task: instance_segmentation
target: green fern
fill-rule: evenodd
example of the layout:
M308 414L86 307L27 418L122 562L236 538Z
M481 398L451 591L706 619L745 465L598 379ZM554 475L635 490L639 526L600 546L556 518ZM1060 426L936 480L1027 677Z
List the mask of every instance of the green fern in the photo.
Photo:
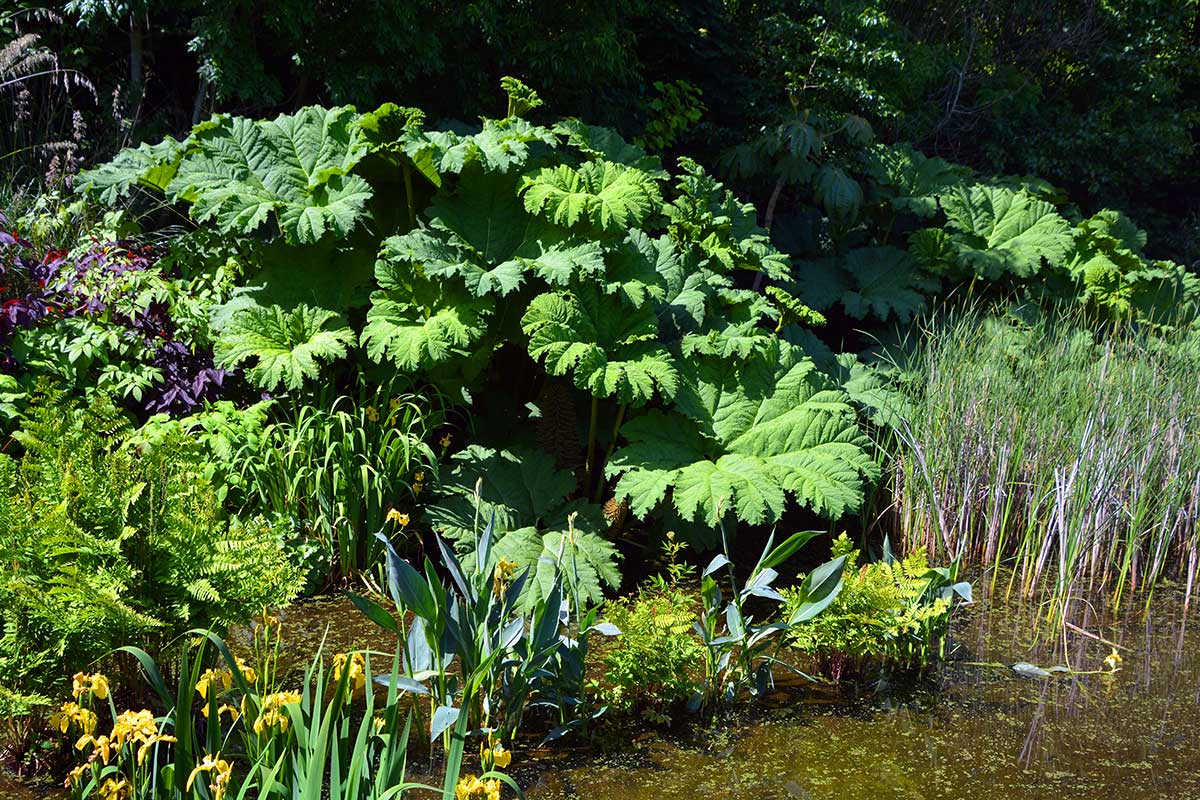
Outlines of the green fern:
M348 347L355 341L352 331L344 326L327 329L330 323L340 321L338 315L331 311L301 305L289 311L277 306L263 307L251 306L234 314L219 335L214 350L215 359L220 366L232 367L253 359L255 363L247 369L247 377L257 387L273 391L282 384L291 390L299 390L305 381L318 377L321 361L332 361L346 356Z

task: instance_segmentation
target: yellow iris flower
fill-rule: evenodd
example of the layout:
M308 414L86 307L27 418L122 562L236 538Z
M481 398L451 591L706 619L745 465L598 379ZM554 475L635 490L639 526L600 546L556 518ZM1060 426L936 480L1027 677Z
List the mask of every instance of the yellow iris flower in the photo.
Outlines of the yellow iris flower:
M90 674L78 671L73 677L73 696L77 699L89 692L97 699L103 700L107 698L109 693L109 683L107 677L100 673Z
M516 562L500 559L495 568L493 576L493 591L498 596L502 594L505 588L512 578L515 571L519 564Z
M97 718L95 713L73 701L69 701L62 704L59 710L52 714L50 719L51 725L65 735L72 727L76 727L85 734L91 734L95 732L97 722Z
M348 683L351 687L352 692L357 693L365 687L366 680L365 673L365 660L362 653L357 653L350 654L341 653L334 656L334 682L341 680L343 672L348 668Z
M118 780L113 778L109 778L98 788L98 794L102 800L122 800L130 796L130 787L127 781L123 778Z
M501 784L498 779L491 779L484 781L473 775L467 775L460 779L456 785L455 794L456 800L500 800Z
M270 728L278 726L281 732L286 732L291 722L283 709L288 705L301 703L301 695L296 692L277 692L263 697L261 701L261 710L253 725L256 734L261 734Z
M512 762L512 753L503 746L502 742L493 739L493 732L489 730L487 742L480 745L480 758L485 770L496 769L507 769Z
M213 800L222 800L228 787L232 774L232 765L220 757L220 753L213 755L205 755L199 764L193 769L188 778L185 789L190 791L196 777L201 773L207 773L212 781L209 785Z
M108 736L102 735L97 738L87 733L76 742L75 747L77 750L82 751L90 745L92 748L92 756L100 758L103 764L108 764L112 757L113 743Z

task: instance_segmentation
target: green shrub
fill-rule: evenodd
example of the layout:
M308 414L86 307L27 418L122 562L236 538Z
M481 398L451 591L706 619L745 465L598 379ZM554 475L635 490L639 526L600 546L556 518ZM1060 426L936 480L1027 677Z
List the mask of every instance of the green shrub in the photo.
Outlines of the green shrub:
M105 656L114 646L135 642L161 644L181 631L198 626L222 627L266 606L281 604L294 596L298 582L272 527L257 519L225 519L211 484L201 476L195 449L187 439L174 439L142 454L122 446L131 426L110 401L100 396L84 408L53 392L35 397L24 429L13 436L25 450L19 457L0 456L0 626L0 683L11 693L53 693L73 670Z
M603 655L604 679L600 695L614 711L629 713L635 712L655 722L669 724L672 708L690 697L698 687L695 673L699 666L703 649L693 630L697 597L665 579L656 578L640 589L635 596L612 601L605 606L606 618L622 632Z
M915 548L903 560L889 558L856 567L860 554L844 533L833 542L833 556L846 556L845 576L841 591L823 614L792 628L789 640L794 647L815 657L822 671L837 680L845 670L876 664L905 668L921 667L938 656L949 623L954 593L942 590L954 581L952 571L930 570L924 548ZM784 589L788 612L799 601L795 590Z

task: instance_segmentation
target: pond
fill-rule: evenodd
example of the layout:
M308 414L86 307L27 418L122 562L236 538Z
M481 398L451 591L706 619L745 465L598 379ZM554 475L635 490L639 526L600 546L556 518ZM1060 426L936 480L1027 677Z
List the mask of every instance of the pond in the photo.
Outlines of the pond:
M712 727L682 726L678 731L643 731L615 743L610 735L596 749L518 750L514 773L531 800L773 800L890 800L1025 798L1030 800L1200 798L1200 622L1188 619L1181 602L1164 591L1157 596L1149 619L1136 608L1115 619L1098 617L1084 604L1072 618L1088 635L1073 631L1050 642L1034 643L1035 608L985 600L962 610L956 622L952 660L921 681L876 679L842 688L788 685L754 708ZM387 640L345 600L310 601L281 614L294 654L310 653L324 636L330 652L359 647L389 648ZM1010 668L1014 662L1074 668L1075 673L1025 678ZM1121 671L1107 675L1103 662L1111 646L1096 636L1121 647ZM0 779L0 799L29 798L35 796Z
M672 798L846 800L988 798L1146 800L1150 798L1200 798L1200 625L1188 625L1181 604L1158 597L1151 620L1131 612L1114 621L1082 617L1080 626L1119 645L1124 656L1119 673L1021 677L1007 666L984 666L974 662L1028 662L1046 667L1068 663L1079 671L1101 669L1111 646L1072 631L1064 641L1032 646L1036 609L980 603L959 618L953 660L923 687L884 682L859 688L857 696L812 690L784 693L742 719L714 730L643 737L619 754L579 758L549 770L530 769L521 777L530 800L668 800Z

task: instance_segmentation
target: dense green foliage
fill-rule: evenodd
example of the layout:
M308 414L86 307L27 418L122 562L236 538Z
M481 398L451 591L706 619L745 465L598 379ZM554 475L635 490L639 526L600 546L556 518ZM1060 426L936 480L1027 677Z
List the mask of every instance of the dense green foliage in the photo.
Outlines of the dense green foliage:
M72 0L48 12L21 4L0 14L0 350L1 481L0 712L24 717L71 673L131 641L182 664L178 694L154 684L173 735L147 768L124 744L77 773L76 794L122 800L121 777L141 795L223 797L233 757L243 793L378 797L402 777L408 727L398 724L398 695L417 694L415 727L446 751L444 797L499 797L501 777L458 781L467 743L479 743L481 772L504 766L518 731L588 732L605 708L666 723L683 707L710 715L769 690L788 646L807 652L828 675L865 665L922 666L941 654L960 564L1012 565L1027 592L1052 581L1058 602L1100 585L1120 597L1170 575L1194 582L1196 554L1195 351L1200 318L1194 140L1200 113L1196 0L1061 3L862 0L666 3L444 3L362 0L342 4ZM188 627L223 628L295 595L339 586L398 643L380 728L349 694L373 676L361 655L341 654L330 685L318 659L294 699L268 665L258 687L216 638L229 672L221 693L200 688L202 656L163 648ZM779 571L805 543L837 525L861 535L862 552L838 538L787 588ZM643 548L666 539L670 575L648 581ZM707 554L696 586L675 558L686 545ZM209 790L186 788L186 773L203 764ZM192 714L197 690L211 722Z
M290 601L299 588L296 571L279 545L279 531L261 518L227 519L212 485L198 473L203 460L187 438L170 438L154 449L139 453L123 445L130 433L129 422L110 403L99 400L84 408L53 394L38 400L17 437L24 454L0 457L0 476L5 484L0 509L0 552L5 566L0 582L0 623L0 682L11 692L48 694L60 690L72 671L104 657L114 646L134 642L159 644L196 625L220 627L244 619L246 612Z
M903 559L896 559L887 550L881 560L859 565L860 553L844 533L833 542L833 555L846 557L847 576L840 591L825 613L790 631L790 642L798 649L813 656L822 673L836 679L874 665L904 668L925 667L941 655L954 603L960 599L971 600L970 584L955 582L957 567L930 569L923 549L916 547ZM793 591L784 589L785 609L799 600Z
M282 248L291 256L286 275L268 266L250 280L263 284L218 308L217 364L256 358L246 378L267 389L284 382L293 392L322 375L320 357L386 363L451 395L479 390L493 354L515 345L545 371L536 383L565 377L592 403L582 493L603 497L602 473L621 477L614 492L643 518L667 499L684 522L698 520L711 529L723 498L738 518L755 524L780 519L788 498L835 517L861 504L864 480L877 474L850 404L799 348L777 339L781 308L738 284L738 275L756 271L778 280L787 277L787 260L770 246L748 207L694 163L683 159L674 187L657 161L611 132L568 120L546 128L515 117L484 121L476 134L425 130L414 112L387 106L371 114L309 108L266 124L224 117L199 126L186 141L162 150L159 162L114 163L80 176L81 191L126 193L134 184L158 189L227 236L255 234L240 245L251 261ZM509 463L528 472L516 496L483 498L511 510L501 517L498 534L563 524L552 512L577 488L566 472L537 484L553 467L512 458L458 469L448 491L469 496L475 475L502 472ZM357 264L366 257L367 229L386 234L389 223L400 232L382 239L367 303L368 275L356 292L329 293L329 269L320 262L331 246ZM366 203L387 181L403 182L409 212L396 217ZM432 520L461 544L464 512L449 509ZM617 583L599 543L588 547L590 569ZM498 541L521 564L532 560L539 547ZM348 310L361 320L361 327L325 328ZM613 431L604 443L597 421L601 400ZM457 457L482 463L493 456L480 448ZM664 434L675 443L666 452L645 437ZM530 91L510 81L509 95L518 100ZM250 192L235 187L247 179L262 187ZM274 302L281 293L291 298L291 311ZM538 395L517 391L515 401L531 402ZM607 445L608 459L598 456L597 441Z

